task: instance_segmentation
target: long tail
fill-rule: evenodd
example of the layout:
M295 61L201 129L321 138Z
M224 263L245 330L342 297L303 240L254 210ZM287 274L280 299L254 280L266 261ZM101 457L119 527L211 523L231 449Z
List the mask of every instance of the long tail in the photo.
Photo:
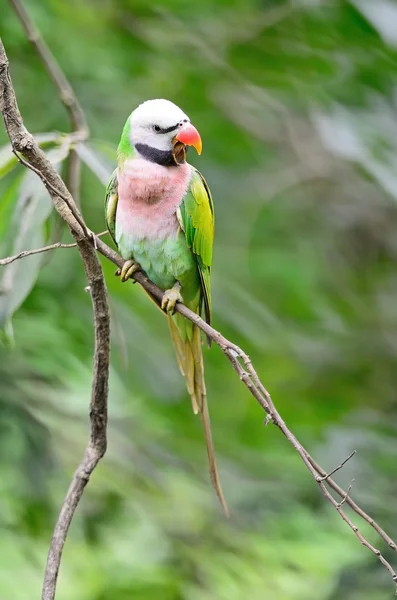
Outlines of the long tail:
M172 317L168 316L170 330L176 353L178 364L182 374L185 378L188 392L190 395L194 414L200 413L202 421L206 444L211 482L215 490L224 512L226 516L230 516L224 496L216 464L206 393L204 377L204 369L200 335L200 331L197 326L193 326L193 331L191 339L183 340L175 323Z

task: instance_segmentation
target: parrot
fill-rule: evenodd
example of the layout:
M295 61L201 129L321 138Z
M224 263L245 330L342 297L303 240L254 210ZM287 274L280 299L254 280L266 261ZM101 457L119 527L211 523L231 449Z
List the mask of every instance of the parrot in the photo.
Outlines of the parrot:
M105 214L108 229L125 263L116 273L124 283L140 268L164 293L161 303L149 294L158 307L166 314L179 368L184 377L194 413L201 416L206 444L211 482L225 514L229 515L216 463L206 393L200 328L174 311L176 303L181 302L198 315L203 315L207 323L211 325L211 273L214 233L214 206L210 190L202 174L185 160L188 146L193 146L199 155L202 150L201 137L187 115L173 102L163 99L146 100L133 111L125 123L117 152L117 167L113 173L106 189Z

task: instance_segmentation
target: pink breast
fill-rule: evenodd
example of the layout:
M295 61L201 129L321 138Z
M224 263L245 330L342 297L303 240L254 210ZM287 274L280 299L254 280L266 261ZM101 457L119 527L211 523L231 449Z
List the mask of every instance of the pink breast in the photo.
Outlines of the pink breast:
M118 173L118 190L119 198L116 217L116 229L121 233L132 236L136 239L149 238L155 239L167 237L178 230L176 211L182 200L187 190L191 175L190 166L186 164L175 167L165 167L139 158L127 160Z

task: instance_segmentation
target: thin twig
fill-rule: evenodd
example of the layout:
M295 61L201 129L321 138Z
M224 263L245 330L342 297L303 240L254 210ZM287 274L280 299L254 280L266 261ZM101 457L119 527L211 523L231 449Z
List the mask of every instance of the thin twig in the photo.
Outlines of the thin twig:
M328 477L327 483L341 498L345 498L345 502L354 510L354 512L370 525L387 544L391 549L397 552L397 545L389 535L379 526L377 522L358 506L358 504L353 501L350 496L347 496L345 491L332 479ZM324 469L311 457L309 453L305 450L308 459L312 465L320 475L324 476L326 473Z
M75 247L78 245L75 243L66 244L58 242L51 245L36 249L30 250L25 250L16 255L1 259L0 260L0 266L4 266L9 264L19 259L29 256L45 252L59 248L68 248Z
M0 266L4 266L9 264L15 261L29 256L46 252L60 248L72 248L77 246L77 243L67 243L56 242L56 243L39 248L30 250L25 250L13 256L7 257L0 260ZM108 232L104 231L95 235L98 237L105 236Z
M47 72L57 89L61 100L69 114L74 130L80 133L80 139L83 140L88 137L89 132L84 113L71 86L38 30L31 19L27 10L21 0L9 0L26 32L28 39L38 54Z
M68 225L77 244L85 269L93 305L95 334L94 364L92 390L90 408L90 438L82 460L75 473L72 482L64 500L53 534L47 560L42 593L42 600L54 600L57 580L63 548L72 519L82 494L91 474L106 451L107 419L107 408L110 338L109 310L106 289L101 266L94 248L97 242L85 233L89 230L76 219L77 208L62 179L44 153L24 126L9 73L7 56L0 39L0 109L2 113L6 130L14 151L22 155L30 168L37 172L45 184L56 209Z
M338 471L343 468L346 463L356 454L356 450L354 450L343 462L328 473L326 475L319 477L319 481L325 481L334 474Z
M350 483L345 495L344 496L340 502L338 504L339 507L343 505L346 501L349 496L351 490L355 479L353 478Z

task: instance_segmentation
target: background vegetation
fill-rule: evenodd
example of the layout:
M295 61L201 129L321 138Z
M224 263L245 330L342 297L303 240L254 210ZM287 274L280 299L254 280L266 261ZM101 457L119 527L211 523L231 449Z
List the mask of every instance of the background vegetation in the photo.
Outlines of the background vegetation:
M391 0L267 0L204 0L200 2L121 0L31 0L26 4L85 108L92 134L90 158L99 160L101 170L115 165L115 148L126 117L140 101L164 96L179 104L197 126L205 143L203 155L189 158L205 175L214 193L217 224L213 278L215 326L249 352L287 423L323 466L331 470L355 448L359 452L336 477L346 487L354 476L353 495L396 538L397 372L397 5ZM209 483L200 422L194 418L174 358L165 321L137 286L119 284L112 265L104 261L113 319L109 449L87 489L65 547L57 598L64 600L210 600L260 600L380 600L394 595L388 574L356 539L322 497L300 460L274 427L263 427L263 415L217 348L205 352L207 385L220 470L233 515L229 523L224 521ZM60 503L86 442L93 342L91 304L77 250L68 249L19 261L1 270L0 320L3 328L0 364L0 587L4 599L27 600L39 596L48 543ZM0 149L0 248L2 257L59 238L61 230L41 185ZM68 131L68 117L6 0L0 0L1 29L22 114L31 132ZM96 231L104 230L103 186L88 168L84 168L81 205L89 227ZM58 148L50 150L62 170L68 165Z

